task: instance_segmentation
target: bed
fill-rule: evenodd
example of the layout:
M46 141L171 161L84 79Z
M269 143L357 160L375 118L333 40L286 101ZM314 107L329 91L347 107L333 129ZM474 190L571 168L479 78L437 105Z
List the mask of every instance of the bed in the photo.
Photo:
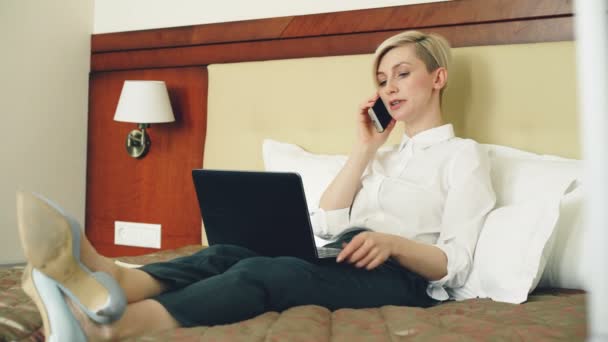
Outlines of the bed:
M288 44L285 54L256 52L254 57L218 57L215 42L206 42L209 54L197 54L193 46L192 58L168 46L161 47L167 57L148 54L145 40L139 40L139 58L122 55L121 67L111 61L121 53L106 52L93 59L92 68L103 76L104 72L122 68L167 67L168 59L173 58L171 66L190 67L203 64L208 76L205 128L198 130L204 142L203 168L297 171L302 175L309 205L314 205L327 181L335 173L352 142L354 122L350 119L357 105L372 93L369 46L359 50L350 48L339 54L339 40L352 41L347 32L334 32L337 37L325 37L317 32L320 46L310 42L309 52L293 51ZM426 23L455 42L453 68L450 72L450 84L444 100L446 119L454 124L457 135L479 140L505 167L499 177L520 181L521 192L505 191L498 205L506 207L519 198L551 187L554 171L566 178L580 180L580 153L574 81L574 47L571 36L549 33L557 25L570 25L569 14L559 12L570 5L567 1L547 2L494 0L489 2L514 10L505 16L518 17L524 13L530 17L514 25L481 14L474 27L459 26L447 19L440 25L429 15ZM505 271L487 270L499 279L508 271L517 272L526 267L526 284L514 284L520 296L514 299L497 296L447 303L427 309L390 306L356 310L344 309L331 312L319 306L296 307L281 313L269 312L246 321L224 326L189 328L141 336L138 341L192 341L196 340L271 341L413 340L418 341L485 340L566 341L584 340L587 332L585 277L579 266L584 232L580 220L582 193L569 189L568 196L560 192L559 219L548 230L528 230L529 235L521 235L522 241L540 241L535 255L515 265L497 249L491 257L494 262L504 262ZM40 317L33 304L19 288L21 267L0 267L0 340L43 340ZM133 264L145 264L191 253L206 245L204 227L199 227L201 243L138 256L120 257L116 259ZM502 30L513 40L497 42L487 36L464 43L460 36L477 29ZM540 18L539 9L553 13L542 30L527 30ZM440 7L466 11L466 4L416 6L417 13ZM354 38L377 40L390 34L376 28L379 33L365 33ZM240 37L258 42L263 49L274 42L258 37ZM395 18L406 15L412 6L395 7ZM294 32L285 29L286 41L301 43ZM420 21L390 28L424 26ZM387 145L398 143L399 134L393 134ZM235 38L237 47L247 50L249 46ZM97 161L98 153L90 153L89 163ZM95 239L100 233L87 230L87 234ZM87 225L93 226L98 223L87 218ZM369 29L354 25L352 31ZM95 195L95 186L86 195Z
M584 340L586 335L585 295L581 291L558 289L542 289L535 292L525 304L518 305L502 303L484 299L448 303L428 309L389 306L359 310L345 309L332 312L319 306L304 306L293 308L282 313L270 312L244 322L223 326L188 328L146 335L132 340L143 341L352 341L394 341L398 340L429 341L475 340L480 341L496 340L500 341L517 340L532 341L555 340L570 341ZM34 304L20 289L21 266L0 268L0 337L2 341L43 341L42 322ZM135 257L120 258L135 265L164 260L196 251L201 246L189 246L183 248Z

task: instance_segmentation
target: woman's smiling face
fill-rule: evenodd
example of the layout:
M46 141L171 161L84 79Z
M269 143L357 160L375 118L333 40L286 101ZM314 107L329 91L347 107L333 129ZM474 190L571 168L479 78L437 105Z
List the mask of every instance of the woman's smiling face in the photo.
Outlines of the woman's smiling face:
M424 62L416 55L414 43L412 43L390 49L383 57L378 66L377 75L378 93L395 120L407 123L415 120L429 111L432 105L432 98L433 90L436 89L435 80L437 71L429 72ZM438 95L440 89L436 90Z

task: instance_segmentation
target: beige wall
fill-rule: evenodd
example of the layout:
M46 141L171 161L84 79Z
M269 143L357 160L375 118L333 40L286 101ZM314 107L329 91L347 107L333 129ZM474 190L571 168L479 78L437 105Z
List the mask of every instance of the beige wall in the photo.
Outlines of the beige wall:
M95 0L95 20L94 33L101 33L137 30L155 28L181 26L264 18L343 11L357 9L373 8L429 2L438 2L443 0L299 0L286 1L282 0L224 0L220 1L178 0L169 1L163 0Z
M24 261L17 233L15 213L15 193L17 189L40 192L57 201L81 223L84 219L85 204L88 79L90 55L90 36L93 25L93 0L73 0L51 1L27 0L0 0L0 117L1 121L0 148L0 163L2 170L0 174L0 263L11 263Z

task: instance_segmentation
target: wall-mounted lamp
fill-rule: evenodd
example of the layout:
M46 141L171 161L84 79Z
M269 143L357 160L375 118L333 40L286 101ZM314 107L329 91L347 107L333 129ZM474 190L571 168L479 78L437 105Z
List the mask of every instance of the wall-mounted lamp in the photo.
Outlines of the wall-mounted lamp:
M134 158L141 158L147 153L150 147L150 139L146 131L150 124L155 123L162 123L175 121L165 82L161 81L130 81L128 80L124 82L122 90L115 114L114 119L116 121L137 123L140 128L131 131L127 136L126 149L130 156Z

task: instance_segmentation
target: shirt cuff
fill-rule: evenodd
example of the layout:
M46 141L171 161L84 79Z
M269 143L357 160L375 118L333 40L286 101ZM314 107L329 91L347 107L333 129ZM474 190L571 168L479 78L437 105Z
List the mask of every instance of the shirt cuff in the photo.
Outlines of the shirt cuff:
M331 210L326 211L320 208L319 208L311 212L310 216L314 234L324 239L330 239L345 229L349 224L349 216L350 208Z
M440 280L438 281L433 281L428 284L426 291L427 295L432 298L439 301L445 301L449 299L450 299L450 297L448 293L444 287L442 285L434 284L433 283L437 282L441 281Z
M470 262L465 250L458 248L454 240L447 240L434 245L442 250L447 255L447 273L443 278L434 281L430 281L427 287L427 295L434 299L442 301L450 299L450 296L446 290L446 288L456 288L464 285L469 274L471 262Z

